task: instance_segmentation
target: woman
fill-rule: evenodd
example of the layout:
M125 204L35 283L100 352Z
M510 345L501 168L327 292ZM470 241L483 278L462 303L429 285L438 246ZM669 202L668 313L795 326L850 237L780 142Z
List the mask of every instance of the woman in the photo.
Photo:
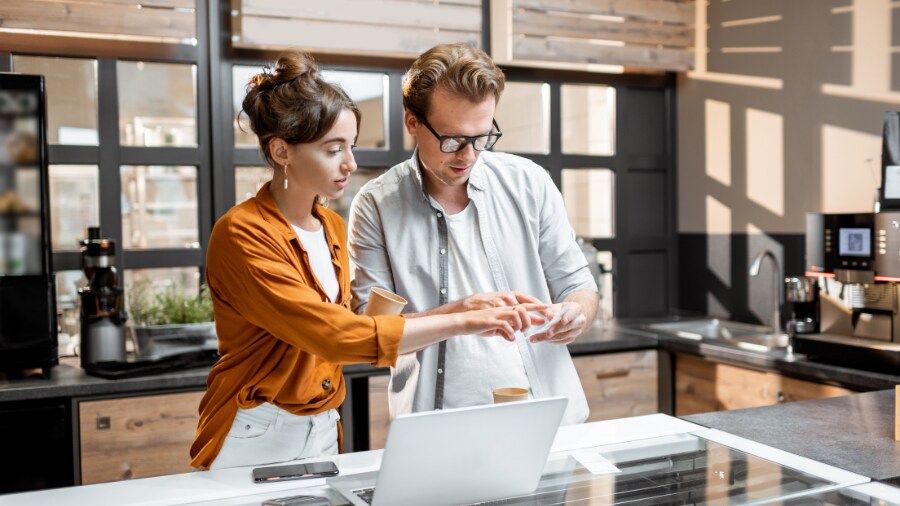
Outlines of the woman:
M526 305L412 318L395 315L361 316L350 311L349 263L344 222L337 214L319 205L321 200L341 197L356 166L352 150L359 129L360 112L343 90L320 79L314 60L301 52L288 52L280 57L273 72L253 76L242 105L268 163L274 168L274 178L251 199L233 208L217 222L210 237L207 260L207 282L213 298L221 358L210 371L207 392L201 403L199 424L191 452L193 467L209 469L262 464L338 453L341 431L336 410L346 394L341 363L372 363L378 366L394 365L398 354L410 353L458 334L500 335L510 340L531 322L527 312L540 306Z

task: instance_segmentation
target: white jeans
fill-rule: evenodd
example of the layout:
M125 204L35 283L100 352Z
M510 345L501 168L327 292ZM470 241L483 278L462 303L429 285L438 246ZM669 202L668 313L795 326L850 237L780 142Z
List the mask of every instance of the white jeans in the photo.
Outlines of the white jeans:
M334 409L311 416L298 416L268 403L249 409L239 409L223 445L209 469L213 470L241 466L260 465L320 456L338 455L338 436L337 421L341 418Z

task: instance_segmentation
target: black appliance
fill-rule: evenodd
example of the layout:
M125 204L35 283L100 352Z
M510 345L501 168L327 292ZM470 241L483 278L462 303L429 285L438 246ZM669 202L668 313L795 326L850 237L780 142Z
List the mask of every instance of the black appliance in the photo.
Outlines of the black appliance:
M843 214L807 214L806 277L831 278L840 282L839 290L828 293L829 283L816 282L816 287L798 286L792 308L798 311L795 319L798 323L809 319L814 325L814 332L802 333L798 328L792 339L793 350L816 360L895 374L900 368L900 252L900 211L883 211L875 213ZM807 302L817 302L814 308ZM825 287L821 292L815 288Z
M785 281L785 293L790 309L791 318L788 323L788 327L793 328L793 333L800 334L818 333L820 329L819 300L819 287L815 278L805 277L787 277Z
M872 271L874 258L874 225L875 215L871 213L828 214L808 213L806 217L806 254L807 276L818 277L833 277L837 271Z
M48 163L46 133L46 107L44 77L40 76L0 73L0 370L15 375L28 368L43 368L44 377L48 377L52 367L58 364L57 333L55 302L55 283L51 266L50 221L48 198Z
M126 358L125 336L124 325L126 318L123 308L123 291L119 286L119 278L115 266L116 247L114 240L107 238L101 238L100 227L88 227L88 238L81 242L82 263L88 285L78 290L81 304L81 366L85 366L99 362L124 362Z

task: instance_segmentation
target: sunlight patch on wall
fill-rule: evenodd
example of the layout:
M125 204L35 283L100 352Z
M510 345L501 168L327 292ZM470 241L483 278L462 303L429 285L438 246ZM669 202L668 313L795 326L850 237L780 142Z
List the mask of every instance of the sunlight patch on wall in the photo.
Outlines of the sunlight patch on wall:
M779 114L748 108L746 114L746 153L747 195L749 199L757 203L779 217L784 215L784 146L783 117Z
M854 0L852 7L847 10L832 9L832 15L852 15L852 43L849 48L839 47L831 47L832 52L850 51L851 55L851 85L842 85L826 83L821 85L822 94L861 100L900 104L900 93L891 90L892 46L892 26L893 12L896 2L889 0Z
M706 175L726 186L731 186L731 130L730 126L731 116L731 106L727 103L707 98L705 102L705 127Z
M872 211L877 189L881 183L881 136L869 134L826 124L821 127L822 165L821 171L822 191L822 213L851 213Z

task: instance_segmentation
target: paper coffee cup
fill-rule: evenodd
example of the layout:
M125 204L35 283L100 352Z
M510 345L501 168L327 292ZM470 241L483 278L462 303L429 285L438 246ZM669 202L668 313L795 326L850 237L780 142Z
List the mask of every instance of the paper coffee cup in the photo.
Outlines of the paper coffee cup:
M392 292L378 287L372 287L370 291L368 303L365 310L365 314L370 316L381 315L393 315L400 314L407 303L407 300Z
M529 390L524 388L512 387L506 387L502 388L496 388L492 390L493 398L495 404L500 403L519 401L526 400L529 398Z

